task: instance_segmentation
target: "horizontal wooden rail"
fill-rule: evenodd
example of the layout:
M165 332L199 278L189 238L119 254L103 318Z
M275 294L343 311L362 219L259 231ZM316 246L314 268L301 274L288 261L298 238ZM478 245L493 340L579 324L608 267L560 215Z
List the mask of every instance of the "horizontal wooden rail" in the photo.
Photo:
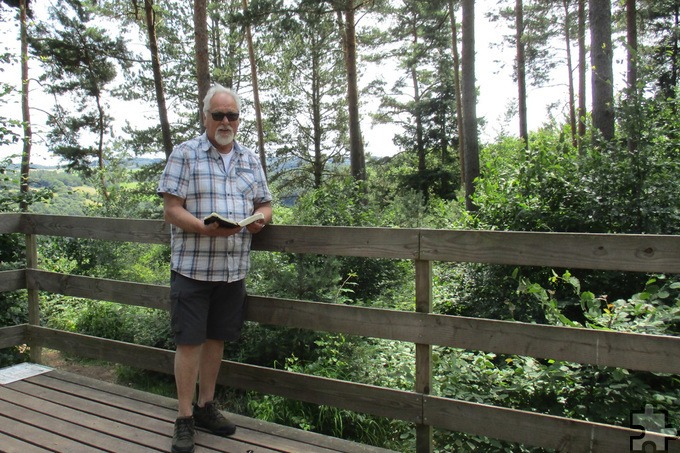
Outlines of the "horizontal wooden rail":
M12 213L0 213L0 234L17 233L22 232L21 223L22 218L26 214Z
M568 269L575 268L583 269L650 272L680 273L680 236L658 235L624 235L534 232L490 231L421 230L421 241L419 259L438 261L470 262L522 266L538 266Z
M158 220L147 220L112 218L26 214L21 215L20 232L27 234L81 238L103 240L131 242L154 243L168 243L170 238L168 225Z
M567 268L645 272L680 273L680 237L664 235L623 235L494 231L446 230L272 225L253 238L254 250L396 259L408 259ZM169 243L169 227L161 220L141 220L22 214L18 222L16 214L0 214L0 232L21 232L27 234L51 235L93 239L153 243Z
M114 302L143 307L169 310L169 295L170 291L168 286L137 283L51 272L31 269L27 269L25 283L28 288L62 295Z
M26 272L24 269L18 270L0 271L0 292L14 291L27 288L26 281Z
M630 451L631 436L640 436L642 432L628 428L571 419L468 402L426 395L423 402L425 423L444 429L475 434L554 450L558 452L605 452L618 453ZM674 437L644 431L645 439L662 446ZM680 452L680 442L670 442L667 452Z
M28 334L29 325L25 324L20 325L0 328L0 349L9 348L25 344L29 341Z
M313 326L314 330L344 333L423 344L519 355L597 365L617 367L639 370L680 374L680 337L636 334L600 330L568 328L507 321L498 321L445 315L403 312L391 310L267 298L251 296L248 303L248 319L259 323L302 328Z
M248 298L247 320L265 324L315 330L432 345L558 360L647 371L680 374L680 337L649 335L587 329L578 329L516 322L420 313L253 296ZM28 288L65 295L165 310L169 310L169 288L165 286L134 283L41 271L28 269L26 273Z

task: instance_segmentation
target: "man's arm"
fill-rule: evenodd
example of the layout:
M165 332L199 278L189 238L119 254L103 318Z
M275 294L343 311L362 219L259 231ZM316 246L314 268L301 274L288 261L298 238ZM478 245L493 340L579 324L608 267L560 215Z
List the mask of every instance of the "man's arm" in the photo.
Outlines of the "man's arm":
M263 229L265 225L271 222L273 213L271 202L266 202L264 203L256 204L254 209L253 214L260 212L264 215L264 219L259 220L247 226L248 231L253 234L257 233Z
M232 228L222 228L216 223L205 225L203 220L199 219L186 210L184 206L184 199L167 193L163 193L164 209L164 218L167 223L170 223L187 232L211 236L229 236L238 233L242 227Z

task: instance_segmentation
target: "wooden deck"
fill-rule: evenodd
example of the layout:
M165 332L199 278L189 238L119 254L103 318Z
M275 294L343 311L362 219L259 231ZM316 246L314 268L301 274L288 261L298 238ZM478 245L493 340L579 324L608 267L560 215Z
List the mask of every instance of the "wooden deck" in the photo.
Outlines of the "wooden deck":
M176 412L176 400L85 377L55 369L46 373L23 379L0 386L0 451L25 453L50 451L65 452L138 452L169 451ZM377 453L389 451L261 421L234 414L227 414L238 426L236 434L226 439L198 430L196 438L196 452L262 453L267 452L355 452Z

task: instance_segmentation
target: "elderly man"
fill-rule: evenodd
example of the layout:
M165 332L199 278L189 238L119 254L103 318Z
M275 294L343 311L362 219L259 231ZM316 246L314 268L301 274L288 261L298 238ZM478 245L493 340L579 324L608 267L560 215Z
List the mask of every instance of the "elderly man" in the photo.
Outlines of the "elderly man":
M271 196L258 155L235 142L242 102L236 93L220 85L213 85L205 97L203 111L206 133L174 147L156 190L163 197L165 221L171 224L171 325L176 345L174 370L179 405L172 446L172 453L194 452L195 426L203 427L218 435L230 436L237 428L222 415L213 401L218 373L223 355L225 341L234 341L239 337L243 323L246 296L245 277L250 265L250 247L252 235L261 231L272 219ZM206 224L203 219L214 212L237 221L260 212L264 218L244 227L227 228L215 223ZM199 389L196 403L194 397L197 378Z

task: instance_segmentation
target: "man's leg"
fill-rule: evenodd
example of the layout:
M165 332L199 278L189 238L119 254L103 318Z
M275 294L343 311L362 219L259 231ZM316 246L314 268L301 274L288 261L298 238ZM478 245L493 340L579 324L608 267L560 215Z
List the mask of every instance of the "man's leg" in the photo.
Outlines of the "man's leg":
M199 366L203 345L177 345L175 357L174 368L178 402L178 417L182 417L191 416L193 411L193 399L195 392L196 383L199 373Z
M203 407L206 402L212 402L214 398L217 376L218 376L224 351L224 341L220 340L214 340L208 339L203 345L200 356L199 373L199 383L198 406Z
M214 401L214 397L217 377L218 376L224 349L224 341L220 340L207 340L204 344L201 353L201 361L199 367L199 391L198 400L193 412L195 422L197 426L207 429L215 434L223 436L231 436L236 430L235 424L225 418L223 414L218 409Z

